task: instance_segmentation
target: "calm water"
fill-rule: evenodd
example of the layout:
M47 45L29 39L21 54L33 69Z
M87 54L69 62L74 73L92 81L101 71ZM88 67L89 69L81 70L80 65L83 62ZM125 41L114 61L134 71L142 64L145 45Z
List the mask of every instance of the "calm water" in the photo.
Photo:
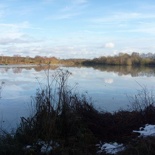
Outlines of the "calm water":
M74 86L78 82L78 92L83 93L88 92L88 95L91 97L94 104L98 109L112 112L121 109L127 109L129 104L129 98L135 94L141 89L140 85L145 86L150 90L154 90L155 86L155 68L142 68L120 67L99 67L97 66L93 68L92 67L86 68L88 67L62 67L60 69L69 70L72 74L69 79L69 85ZM39 67L11 66L0 66L0 77L1 77L0 81L5 83L2 89L0 103L0 124L3 128L7 128L14 127L19 123L20 117L24 116L28 116L31 112L31 96L35 96L36 89L39 87L37 80L44 82L45 76L45 69L47 69L43 67ZM50 72L52 73L59 68L55 66L50 68Z

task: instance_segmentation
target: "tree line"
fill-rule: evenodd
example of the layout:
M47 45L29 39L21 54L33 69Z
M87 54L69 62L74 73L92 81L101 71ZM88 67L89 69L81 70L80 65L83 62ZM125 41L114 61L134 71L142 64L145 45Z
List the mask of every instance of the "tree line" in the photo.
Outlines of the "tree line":
M35 56L34 58L32 57L28 57L30 56L24 57L19 55L9 56L5 56L1 55L0 58L0 64L7 64L5 65L10 64L57 64L59 63L59 59L58 59L54 57L49 57Z
M119 55L113 56L106 56L108 57L103 56L98 58L90 59L92 60L87 60L82 62L83 65L117 65L134 66L139 66L143 65L150 66L154 66L155 64L155 57L152 56L152 57L142 54L140 55L139 53L133 52L132 54L122 53L117 54Z
M117 54L119 55L111 56L102 56L98 58L90 59L59 59L55 57L38 56L32 57L28 57L30 56L24 57L19 55L9 56L5 56L1 55L0 58L0 64L39 64L61 64L73 66L76 65L82 65L86 66L91 65L89 66L96 65L106 65L125 66L154 66L155 64L155 54L147 53L149 54L141 54L134 52L132 54L122 53Z

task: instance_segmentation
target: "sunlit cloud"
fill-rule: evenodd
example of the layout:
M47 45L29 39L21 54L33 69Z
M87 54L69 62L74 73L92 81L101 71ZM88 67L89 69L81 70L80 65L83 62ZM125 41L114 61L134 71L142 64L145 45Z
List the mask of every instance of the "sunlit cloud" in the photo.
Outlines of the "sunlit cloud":
M104 47L107 48L114 48L115 46L115 44L111 42L109 42L105 44Z

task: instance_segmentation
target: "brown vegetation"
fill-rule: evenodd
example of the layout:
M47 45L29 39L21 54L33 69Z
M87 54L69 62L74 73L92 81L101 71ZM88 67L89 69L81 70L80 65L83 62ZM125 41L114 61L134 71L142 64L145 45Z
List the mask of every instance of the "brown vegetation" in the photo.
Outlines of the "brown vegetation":
M143 66L141 65L150 66L154 66L155 64L155 60L154 55L151 57L149 57L141 55L138 53L133 52L131 55L126 53L120 53L119 55L113 56L109 56L107 57L103 56L98 58L90 59L58 59L54 57L39 56L35 56L34 58L27 56L28 57L23 57L19 55L15 55L11 57L9 56L0 56L0 64L62 64L67 66L84 65L106 65L125 66Z
M29 57L23 57L19 55L15 55L11 57L9 56L0 56L0 64L57 64L59 63L59 59L58 59L54 57L45 57L37 56L34 58L27 56Z
M150 66L155 65L155 59L150 57L145 58L143 57L138 53L134 53L136 52L132 53L131 55L126 53L120 53L119 55L115 56L109 56L107 57L103 56L99 58L95 58L91 60L87 60L82 63L84 65L117 65L134 66L138 66L145 65Z

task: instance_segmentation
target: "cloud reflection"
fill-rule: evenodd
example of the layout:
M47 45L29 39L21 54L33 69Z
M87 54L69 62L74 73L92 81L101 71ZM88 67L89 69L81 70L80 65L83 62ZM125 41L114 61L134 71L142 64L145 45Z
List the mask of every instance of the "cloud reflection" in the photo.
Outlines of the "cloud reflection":
M111 78L107 79L104 79L104 82L108 84L111 84L115 81Z

